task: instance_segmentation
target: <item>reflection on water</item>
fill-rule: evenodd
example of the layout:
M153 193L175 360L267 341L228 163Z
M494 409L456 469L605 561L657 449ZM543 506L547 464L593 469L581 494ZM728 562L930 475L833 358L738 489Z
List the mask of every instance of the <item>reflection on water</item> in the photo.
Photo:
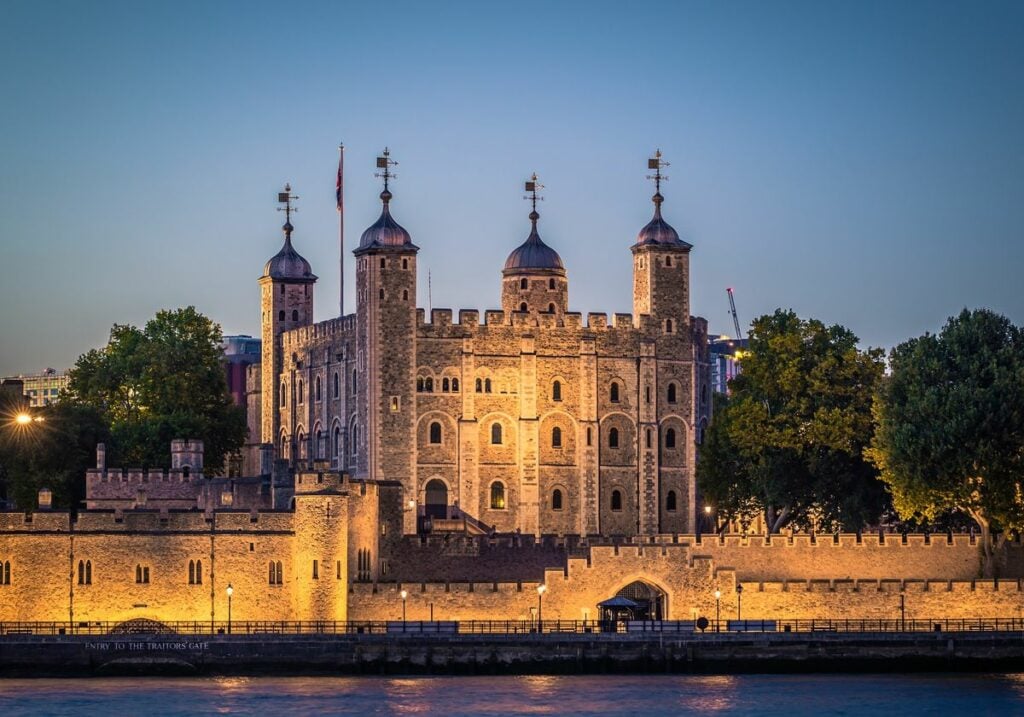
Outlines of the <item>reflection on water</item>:
M900 711L913 715L1024 714L1024 674L994 675L928 674L922 675L758 675L717 676L653 675L453 677L167 678L130 678L0 680L0 715L11 717L41 714L74 717L91 714L138 715L225 715L393 714L488 715L670 715L696 713L778 715L824 715L891 714Z

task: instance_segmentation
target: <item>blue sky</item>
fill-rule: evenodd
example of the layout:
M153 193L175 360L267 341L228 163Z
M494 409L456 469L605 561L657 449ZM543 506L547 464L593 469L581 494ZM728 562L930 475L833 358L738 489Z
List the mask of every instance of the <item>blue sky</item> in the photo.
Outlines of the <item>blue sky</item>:
M346 237L351 248L379 212L373 158L386 143L400 162L392 210L421 248L420 306L427 306L427 270L431 271L434 307L497 308L502 263L530 230L521 182L534 170L546 186L540 230L569 268L571 309L614 312L631 310L631 243L652 212L645 158L659 146L670 162L665 216L692 245L692 309L719 332L732 333L725 288L733 285L742 321L781 307L851 327L866 345L889 346L939 326L962 307L991 307L1024 324L1024 236L1024 3L864 2L483 3L31 2L7 0L0 36L0 219L0 374L69 367L81 352L105 342L111 323L143 323L159 309L194 304L232 333L258 333L258 275L282 242L275 194L287 180L301 197L294 242L318 273L316 318L337 314L338 256L333 190L338 141L346 143ZM349 261L346 304L353 307L353 266Z

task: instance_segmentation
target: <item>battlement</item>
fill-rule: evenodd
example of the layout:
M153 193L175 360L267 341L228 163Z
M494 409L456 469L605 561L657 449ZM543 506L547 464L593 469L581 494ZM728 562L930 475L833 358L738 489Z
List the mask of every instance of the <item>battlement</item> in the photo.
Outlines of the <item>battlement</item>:
M282 347L286 348L301 347L305 348L308 343L319 340L328 339L341 335L354 333L356 326L356 314L350 314L343 317L334 318L303 327L298 327L281 333Z
M587 313L587 328L595 330L602 330L608 328L608 321L606 313L592 313Z
M617 329L634 328L633 317L632 313L614 313L612 320L612 326Z

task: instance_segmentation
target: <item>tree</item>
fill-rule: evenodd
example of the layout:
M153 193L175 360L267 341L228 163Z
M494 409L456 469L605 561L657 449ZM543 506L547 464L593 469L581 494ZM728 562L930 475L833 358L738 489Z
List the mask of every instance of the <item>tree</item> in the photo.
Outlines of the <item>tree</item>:
M874 467L864 461L863 452L872 434L871 398L883 371L881 350L858 350L856 336L843 326L828 326L817 320L801 320L794 312L781 310L754 320L740 375L730 382L731 396L710 425L697 470L703 496L716 505L720 516L746 523L761 512L770 533L789 525L855 529L877 519L888 501Z
M869 454L892 493L895 507L903 518L919 515L930 520L951 509L965 510L980 527L982 540L982 570L989 577L996 571L996 558L1006 530L1024 529L1024 500L1021 483L1024 466L1024 334L1006 318L987 310L965 311L949 320L938 335L927 334L899 345L890 353L890 375L881 385L875 406L876 431ZM994 540L992 531L1001 532Z
M222 364L221 328L191 307L172 311L161 311L140 330L134 326L114 325L107 346L82 355L70 373L66 402L95 409L111 429L110 462L116 465L168 468L170 463L169 444L173 438L198 438L204 441L206 470L211 473L223 472L226 457L241 448L246 430L243 413L231 401Z

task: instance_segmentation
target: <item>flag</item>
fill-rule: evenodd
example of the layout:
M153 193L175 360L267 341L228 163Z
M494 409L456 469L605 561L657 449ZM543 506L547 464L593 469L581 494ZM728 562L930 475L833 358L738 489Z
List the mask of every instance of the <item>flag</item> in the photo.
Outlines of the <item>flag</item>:
M344 156L343 147L339 146L339 163L337 172L336 187L336 197L337 209L339 212L343 211L343 158Z

